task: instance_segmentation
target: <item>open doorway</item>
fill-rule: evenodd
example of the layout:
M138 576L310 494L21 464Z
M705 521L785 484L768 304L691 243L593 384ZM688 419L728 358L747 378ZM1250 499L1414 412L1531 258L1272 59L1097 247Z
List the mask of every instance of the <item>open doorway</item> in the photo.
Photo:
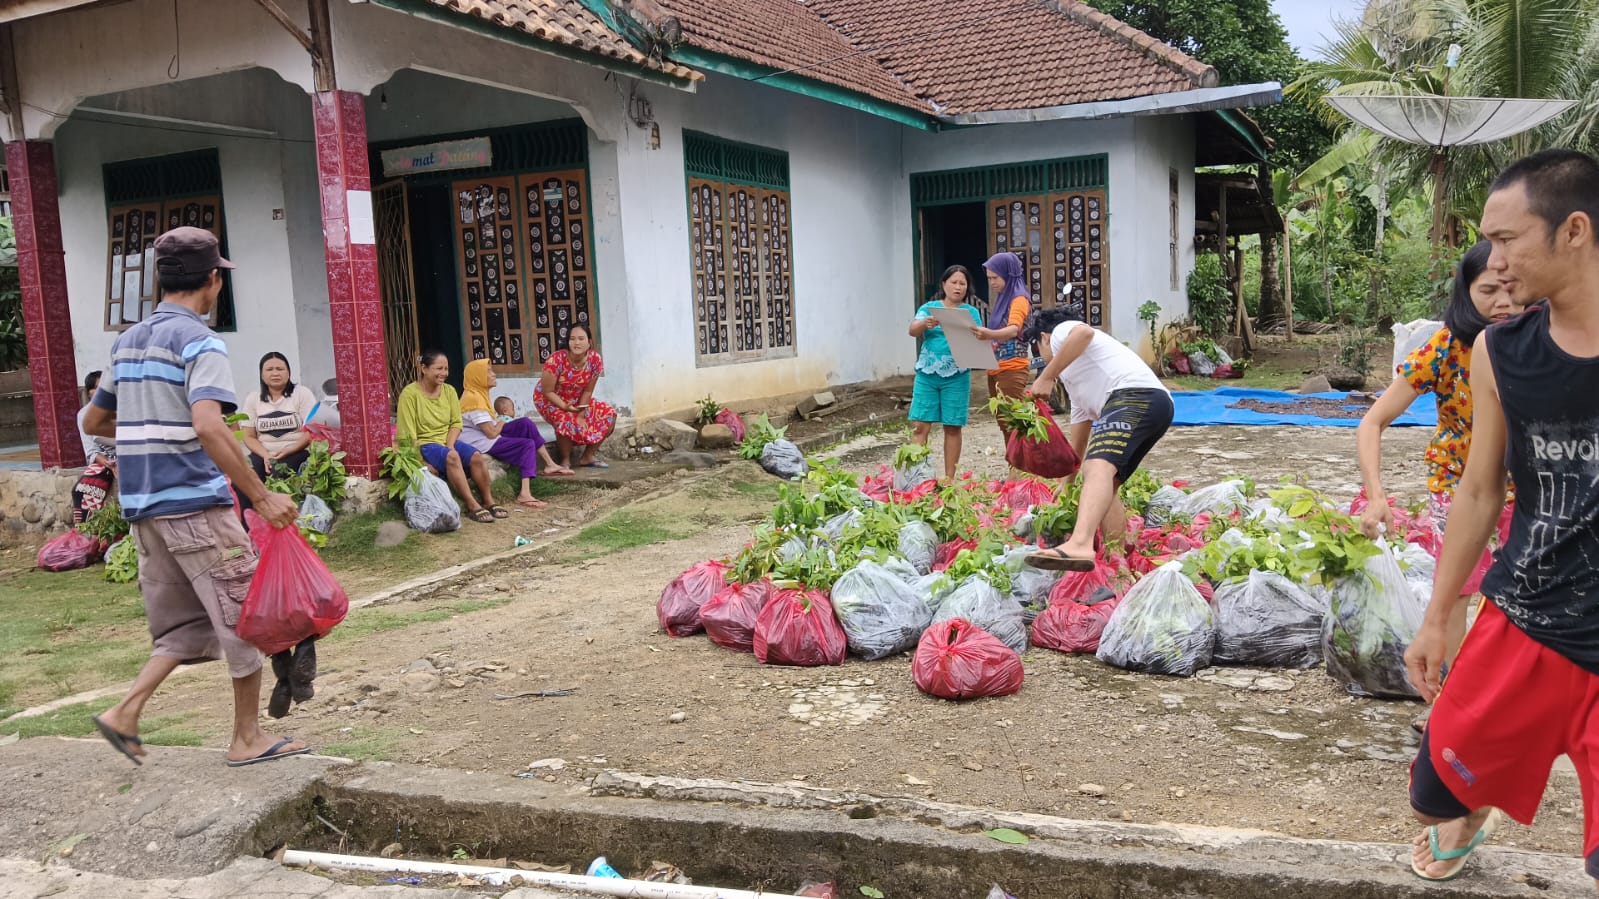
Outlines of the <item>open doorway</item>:
M922 207L919 212L920 244L920 261L916 307L930 299L938 288L939 277L947 266L958 264L966 266L974 275L971 302L986 312L987 283L981 267L990 255L987 219L987 205L981 201Z

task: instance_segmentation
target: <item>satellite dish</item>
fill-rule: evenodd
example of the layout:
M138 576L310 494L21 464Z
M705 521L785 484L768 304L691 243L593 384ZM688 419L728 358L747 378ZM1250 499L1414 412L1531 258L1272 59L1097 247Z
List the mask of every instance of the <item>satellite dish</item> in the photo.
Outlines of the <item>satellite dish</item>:
M1376 96L1327 96L1325 101L1351 120L1382 135L1410 144L1429 146L1439 149L1485 143L1507 138L1539 126L1575 106L1575 101L1564 100L1459 97L1419 94Z

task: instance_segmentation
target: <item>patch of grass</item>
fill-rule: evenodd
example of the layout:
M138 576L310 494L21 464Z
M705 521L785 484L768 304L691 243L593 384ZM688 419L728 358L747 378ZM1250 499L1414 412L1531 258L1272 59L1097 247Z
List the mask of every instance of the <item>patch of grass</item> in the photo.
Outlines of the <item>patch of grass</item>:
M354 567L383 559L404 557L408 550L407 544L412 543L415 534L407 530L407 539L397 546L380 548L374 542L381 526L386 522L395 521L404 522L403 512L394 503L382 503L375 512L340 516L336 518L326 545L319 553L330 569L337 573L340 568Z
M646 545L690 537L693 532L655 515L631 511L620 511L581 531L573 539L573 545L581 549L602 554L607 554Z
M1244 378L1223 380L1196 376L1177 376L1165 379L1185 390L1200 391L1208 391L1224 387L1237 387L1278 390L1294 390L1305 380L1305 375L1296 371L1283 371L1266 368L1252 368L1245 372Z
M748 498L761 501L775 503L778 498L782 483L774 478L769 477L765 480L757 481L749 481L741 480L733 482L732 487L739 494Z
M147 657L149 644L142 603L136 584L121 585L104 582L100 565L71 572L25 572L0 578L0 707L29 704L125 680L135 674Z
M584 489L582 484L571 480L546 477L537 477L532 480L529 486L530 492L535 498L544 499ZM515 469L507 471L492 483L495 500L502 504L513 502L520 495L521 481Z
M66 737L87 737L99 734L90 718L116 704L116 699L109 698L67 706L45 715L13 720L0 720L0 734L7 735L15 733L24 738L55 736ZM149 718L141 722L141 736L147 745L200 746L204 741L202 735L183 726L191 716L186 714Z
M335 628L326 639L329 643L338 643L384 632L401 629L418 624L442 621L461 615L498 607L510 602L510 597L481 600L464 600L437 607L409 610L381 608L362 610Z
M396 758L403 736L397 731L385 728L356 727L341 741L322 745L316 748L319 754L362 760L388 761Z

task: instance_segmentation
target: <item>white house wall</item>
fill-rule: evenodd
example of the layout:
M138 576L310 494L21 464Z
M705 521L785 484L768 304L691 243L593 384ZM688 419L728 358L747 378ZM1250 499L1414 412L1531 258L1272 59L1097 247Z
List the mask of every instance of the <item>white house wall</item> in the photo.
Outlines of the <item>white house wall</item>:
M905 332L912 303L908 188L900 163L898 125L825 102L713 75L694 97L659 89L648 90L661 131L661 148L649 149L637 128L617 144L632 337L631 360L635 414L647 415L686 407L707 394L724 401L761 397L907 373L914 362L914 344ZM796 355L791 358L696 368L696 339L682 130L687 129L789 153Z
M1128 327L1147 338L1147 325L1136 319L1137 307L1150 299L1161 304L1163 323L1187 316L1189 309L1186 291L1186 280L1194 265L1195 178L1194 131L1191 119L1185 116L1153 116L1133 120L1137 163L1133 172L1139 256L1137 291L1127 308L1133 315ZM1169 241L1169 171L1178 173L1177 263L1176 286L1172 286ZM1117 327L1122 327L1121 307L1118 303Z
M102 168L107 163L215 148L221 169L224 226L230 258L240 269L230 275L237 331L226 333L235 380L241 390L258 382L257 365L260 355L272 349L287 354L298 378L315 384L332 375L330 351L316 360L301 358L298 319L305 282L321 274L320 230L315 235L317 252L297 258L291 247L288 197L284 153L297 151L310 136L295 130L294 114L310 115L306 95L267 72L254 70L227 74L201 82L93 98L92 106L169 116L187 96L205 96L211 108L241 110L239 125L271 132L263 135L242 135L134 119L72 117L59 126L55 138L68 290L73 315L76 359L80 374L105 367L117 332L104 329L107 276L107 209ZM320 284L321 305L326 307L326 280ZM285 210L285 218L275 219L273 210ZM315 216L315 190L309 198Z
M1111 312L1110 331L1117 338L1137 346L1145 328L1137 318L1137 307L1148 299L1158 299L1170 315L1186 314L1186 298L1169 292L1167 162L1179 167L1181 196L1180 243L1187 246L1179 281L1181 285L1192 267L1193 174L1192 125L1182 116L1156 118L1050 122L987 126L932 133L905 130L904 169L911 174L1049 159L1108 154L1108 171ZM1146 138L1159 142L1157 149L1142 146ZM1185 163L1184 149L1176 145L1187 140Z

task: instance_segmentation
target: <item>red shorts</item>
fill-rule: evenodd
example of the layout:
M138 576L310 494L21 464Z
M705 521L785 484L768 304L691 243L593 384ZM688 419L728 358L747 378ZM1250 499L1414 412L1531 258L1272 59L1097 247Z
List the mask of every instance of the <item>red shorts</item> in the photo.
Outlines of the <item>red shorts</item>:
M1423 746L1429 750L1412 765L1412 805L1421 813L1437 817L1449 816L1449 796L1429 795L1428 785L1440 784L1467 810L1495 806L1523 825L1530 825L1541 801L1553 763L1560 754L1569 755L1576 768L1584 797L1584 851L1589 875L1599 877L1599 709L1599 677L1533 640L1511 623L1490 598L1483 606L1463 645L1431 713Z

